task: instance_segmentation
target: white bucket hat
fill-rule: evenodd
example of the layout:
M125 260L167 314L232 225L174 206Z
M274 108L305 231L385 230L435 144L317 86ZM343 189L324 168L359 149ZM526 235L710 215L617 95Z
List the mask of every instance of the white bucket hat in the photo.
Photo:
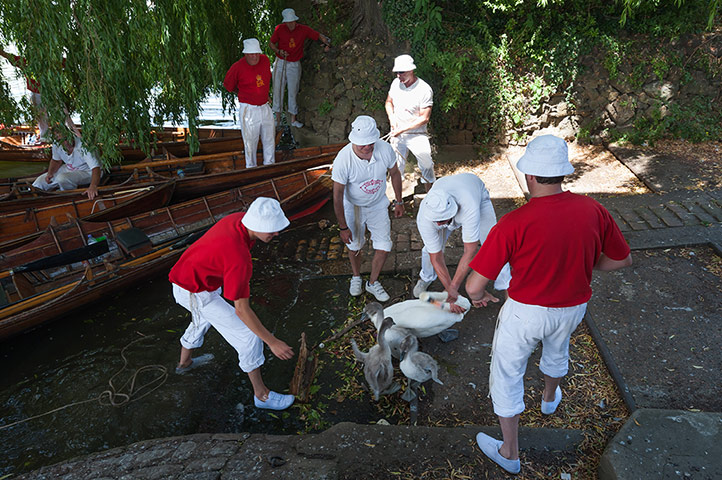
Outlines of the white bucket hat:
M288 226L290 222L286 217L278 201L272 198L260 197L253 201L242 219L243 225L250 230L261 233L270 233L279 232Z
M258 54L262 53L260 46L260 44L258 40L254 38L250 38L243 41L244 47L242 53L245 54Z
M283 23L297 21L298 19L293 8L289 8L282 10Z
M351 126L351 131L348 137L350 142L356 145L369 145L374 143L381 137L375 121L371 116L361 115L354 120Z
M413 59L410 55L404 54L396 57L394 61L393 72L405 72L415 70L416 66Z
M551 135L542 135L532 140L527 146L524 154L517 163L517 167L522 173L542 177L555 177L567 175L574 172L574 168L568 159L568 148L566 142L561 138Z
M458 205L446 192L440 191L435 191L432 189L426 196L422 202L424 206L425 217L429 220L435 222L448 220L453 218L456 214L458 210Z

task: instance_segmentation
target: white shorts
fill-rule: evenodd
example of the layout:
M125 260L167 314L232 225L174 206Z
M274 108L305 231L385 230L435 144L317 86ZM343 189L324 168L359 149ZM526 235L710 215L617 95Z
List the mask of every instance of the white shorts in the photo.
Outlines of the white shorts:
M236 313L235 308L226 301L221 295L221 289L211 292L192 293L173 283L173 294L176 302L191 312L192 320L180 340L181 345L189 350L201 347L204 341L204 335L212 325L237 352L241 370L247 373L260 367L264 363L263 344L262 340L251 331Z
M524 411L524 386L523 381L528 359L541 340L543 346L540 367L542 373L554 378L563 377L568 371L570 337L583 318L586 311L587 304L561 308L551 308L524 304L508 298L500 311L494 337L489 382L490 391L495 413L501 417L512 417Z
M352 233L352 240L350 244L347 244L347 248L352 251L359 251L365 245L365 232L367 228L370 233L372 245L375 250L379 250L390 252L392 248L392 243L390 235L391 225L388 209L388 201L382 201L377 205L369 207L363 207L355 206L348 202L344 201L344 211L346 222Z

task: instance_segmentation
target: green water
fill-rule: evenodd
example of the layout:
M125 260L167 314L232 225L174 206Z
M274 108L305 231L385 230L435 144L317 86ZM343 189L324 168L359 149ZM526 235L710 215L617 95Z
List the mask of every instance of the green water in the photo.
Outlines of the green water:
M0 178L14 178L37 175L44 171L48 167L47 162L14 162L0 161Z

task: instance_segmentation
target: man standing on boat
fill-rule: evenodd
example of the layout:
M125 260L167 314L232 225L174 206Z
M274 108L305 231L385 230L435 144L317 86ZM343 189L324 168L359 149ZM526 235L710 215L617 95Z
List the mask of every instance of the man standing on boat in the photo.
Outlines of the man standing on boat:
M301 60L304 54L304 43L306 39L319 40L325 45L325 51L330 50L330 38L303 24L297 22L298 18L293 9L288 8L282 11L283 23L277 25L270 39L269 44L271 48L276 54L273 70L273 111L276 117L276 124L280 124L280 117L283 105L284 85L288 86L288 111L291 116L291 126L302 129L303 124L297 120L298 107L296 98L299 90L301 74Z
M212 325L238 353L240 369L248 374L254 393L254 403L257 408L283 410L291 406L294 400L293 395L283 395L270 390L263 381L260 370L264 362L263 343L267 344L275 356L284 361L292 358L294 353L291 347L277 338L263 325L250 306L250 281L252 274L252 259L250 251L257 239L267 244L290 224L278 201L270 198L258 197L250 206L247 212L231 214L218 221L214 226L184 252L169 274L176 302L191 312L191 323L180 340L182 347L177 372L181 373L212 358L209 354L192 359L192 350L202 346L205 334Z
M544 389L540 405L542 414L553 415L562 399L561 379L568 372L570 336L583 319L591 292L592 270L613 271L633 264L630 249L610 213L594 199L564 191L561 186L565 176L573 173L574 169L568 159L568 147L563 139L550 135L543 135L531 141L516 167L524 174L531 198L527 204L505 215L491 231L470 265L473 270L466 283L466 290L476 308L499 300L485 290L489 280L494 279L508 261L511 266L512 276L507 299L499 313L492 348L489 388L494 410L500 420L503 442L480 432L476 438L478 446L492 460L510 473L518 473L520 469L518 434L519 417L524 409L524 377L528 360L538 343L542 342L542 353L539 367L544 376Z
M401 176L397 167L393 150L388 143L380 139L380 135L374 119L369 116L359 116L353 121L349 137L350 143L340 150L333 163L332 173L334 210L339 224L341 240L346 244L353 273L350 283L349 293L354 297L362 294L362 280L360 275L361 259L360 253L365 241L365 230L369 230L375 254L372 261L370 277L365 286L366 291L372 294L380 303L389 300L389 296L378 280L381 271L392 245L390 234L391 226L388 210L389 201L386 195L386 182L387 172L390 177L395 197L393 204L395 217L401 217L404 212L401 189Z
M427 83L415 75L416 67L413 58L409 55L402 55L395 58L393 69L396 76L392 83L386 99L385 106L391 127L390 138L390 143L396 152L399 169L403 177L407 157L410 150L417 160L421 175L421 181L428 192L435 180L434 165L431 154L431 148L427 132L427 125L430 118L433 101L433 91Z
M243 40L243 57L231 66L224 79L224 87L230 92L237 92L239 103L239 118L241 126L247 168L255 167L257 163L256 157L259 135L263 146L263 165L275 163L275 144L273 116L271 109L268 104L271 79L270 61L266 55L262 54L258 40L254 38Z
M88 185L88 188L82 193L92 200L98 195L98 188L101 177L101 165L97 158L83 147L81 139L76 130L73 141L64 141L52 144L52 155L47 172L39 176L33 183L33 187L46 191L58 189L62 191L75 189L83 185Z

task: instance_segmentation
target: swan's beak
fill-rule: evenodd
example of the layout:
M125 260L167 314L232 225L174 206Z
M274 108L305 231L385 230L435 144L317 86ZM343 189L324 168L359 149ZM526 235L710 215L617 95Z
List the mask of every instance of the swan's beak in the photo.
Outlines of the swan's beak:
M406 354L406 351L401 351L400 353L399 360L400 362L403 361Z
M361 316L360 321L362 321L362 322L370 319L370 317L368 313L367 312L363 312Z

